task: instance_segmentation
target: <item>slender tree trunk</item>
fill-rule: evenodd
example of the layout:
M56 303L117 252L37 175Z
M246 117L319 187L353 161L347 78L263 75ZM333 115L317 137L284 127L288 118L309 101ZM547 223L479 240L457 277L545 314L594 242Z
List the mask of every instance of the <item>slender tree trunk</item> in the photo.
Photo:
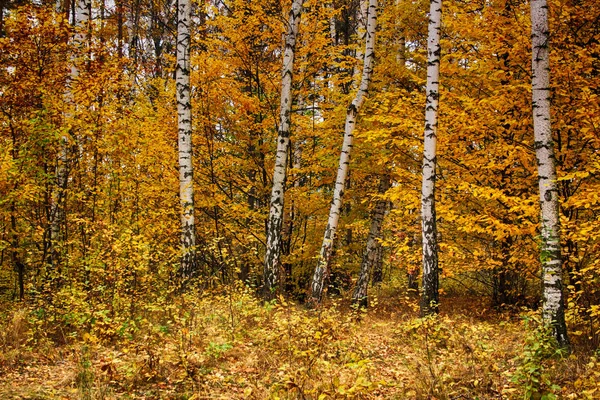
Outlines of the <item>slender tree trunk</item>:
M409 265L407 272L407 293L409 294L419 296L419 278L421 274L420 264L416 264L414 265ZM410 244L410 248L422 246L422 236L420 231L416 230L412 234L413 236ZM421 216L417 215L414 222L417 226L421 221ZM412 215L412 209L411 212Z
M196 243L194 213L193 161L190 83L190 40L191 0L178 0L177 32L177 55L176 78L176 94L178 121L179 176L180 188L181 220L181 258L180 273L184 280L192 276L195 271L195 249Z
M350 157L353 144L353 134L357 116L368 92L373 69L376 25L377 21L377 10L378 4L377 0L370 0L367 14L367 26L365 38L365 53L361 82L356 96L347 109L344 138L335 185L334 194L330 209L328 221L325 231L322 245L312 280L310 303L315 304L320 303L324 289L325 279L329 271L333 249L339 218L346 180L348 172Z
M532 41L532 75L534 144L538 166L538 172L541 213L541 256L543 283L543 320L552 327L554 336L560 346L568 348L569 342L564 313L564 304L562 288L562 266L560 242L559 210L558 205L558 191L556 183L556 168L551 131L550 110L549 45L548 8L546 0L531 0Z
M331 44L332 46L336 46L338 41L337 38L336 16L335 15L335 3L333 2L326 6L331 9L332 14L329 19L329 35L331 40Z
M11 220L10 229L10 249L12 265L18 275L19 299L24 300L24 277L25 267L19 256L19 233L17 229L17 207L14 199L10 201L10 222ZM12 161L16 162L19 156L17 137L16 133L11 124L11 137L12 141L11 152ZM15 192L18 188L18 183L16 181L12 189Z
M368 15L368 10L369 0L360 0L359 8L357 9L356 16L357 25L356 28L357 35L361 38L361 40L365 38L366 33L366 27ZM356 53L356 57L359 61L363 61L364 56L363 49L359 48Z
M376 253L372 268L372 272L371 285L373 286L377 285L383 281L383 253L384 255L383 247L379 241L376 241ZM389 202L388 205L389 207Z
M117 56L120 61L123 55L123 32L124 20L123 16L124 12L123 0L115 0L115 9L117 25Z
M431 0L428 33L428 61L426 91L427 95L425 117L424 146L422 172L422 196L421 200L422 212L422 220L423 284L423 291L421 301L421 314L425 315L437 312L439 300L438 252L435 201L436 161L436 149L438 118L439 84L439 73L441 49L440 44L441 14L442 0Z
M50 209L50 246L49 253L52 270L60 273L61 246L65 239L66 219L66 213L65 209L68 174L69 163L68 156L69 140L68 135L62 135L60 141L60 150L57 158L56 171L56 186L52 194ZM84 26L89 24L91 16L91 2L88 0L80 0L75 3L74 25L76 32L73 38L74 47L84 47L88 38L88 29L84 29ZM67 107L75 107L71 86L74 81L78 78L79 72L78 61L72 57L70 75L64 97ZM74 116L68 111L65 116L68 119ZM85 53L81 50L80 54Z
M65 135L60 138L60 148L56 165L56 185L52 194L50 210L50 245L49 254L52 271L60 272L61 246L63 239L63 235L65 216L65 206L68 171L68 137Z
M273 183L270 202L270 212L267 227L267 236L263 280L263 296L265 300L273 299L279 289L281 278L280 273L282 238L281 230L284 216L284 201L286 173L290 141L291 110L292 102L291 96L295 47L302 7L302 0L293 0L289 16L283 60L281 91L280 116L280 123L277 141L277 150L274 170Z
M139 36L141 8L140 5L140 0L131 1L130 8L130 16L126 20L126 26L128 34L129 43L128 50L128 55L130 60L133 60L133 67L136 74L137 72L138 61L140 53L139 45L140 40ZM178 27L178 31L177 48L179 48L179 27L182 8L187 2L190 9L189 15L191 18L191 3L187 0L181 0L184 2L177 1L178 7L177 23ZM189 33L189 23L185 23L187 27Z
M23 301L24 297L24 277L25 267L21 260L19 256L19 236L17 230L17 226L16 207L14 199L10 205L11 234L10 249L11 247L11 260L14 268L17 273L18 280L19 294L19 300Z
M368 307L368 302L367 291L371 271L381 255L381 244L379 240L381 236L381 230L382 224L388 205L388 201L384 199L380 198L377 202L372 214L372 219L370 229L367 240L367 244L363 255L359 277L353 296L352 302L362 307ZM379 194L382 195L390 188L390 176L386 174L381 177L379 189Z
M418 281L420 270L418 266L414 266L408 269L407 274L407 290L409 294L418 294L419 284L418 286ZM396 56L396 60L398 64L406 68L406 39L403 32L398 38L398 51ZM415 244L419 243L418 236L417 238L418 233L415 233L414 242ZM409 85L406 85L406 89L410 90ZM399 2L400 1L396 0L397 7ZM416 224L420 221L417 219Z
M284 218L282 233L282 254L285 256L289 256L293 250L293 234L296 227L296 223L300 218L294 199L292 197L289 210ZM302 150L303 146L301 141L297 140L291 145L292 168L294 187L297 188L302 185L302 178L298 176L295 172L301 168ZM293 289L293 276L292 263L288 261L283 264L283 271L285 274L285 292L290 293Z
M403 33L398 39L398 52L396 56L396 60L399 65L405 66L406 64L406 39Z
M3 1L1 2L0 3L0 37L4 37L4 10L5 2Z

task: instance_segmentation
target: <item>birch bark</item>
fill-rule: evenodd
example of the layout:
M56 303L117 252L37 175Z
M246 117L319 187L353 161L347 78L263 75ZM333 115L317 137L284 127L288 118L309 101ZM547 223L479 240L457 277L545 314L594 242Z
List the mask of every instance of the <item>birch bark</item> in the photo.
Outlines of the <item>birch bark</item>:
M421 315L437 313L439 299L438 254L435 199L436 165L436 148L438 120L439 86L439 73L441 49L440 44L441 14L442 0L431 0L428 33L428 61L426 91L427 96L426 100L422 178L421 214L422 230L423 291L421 299Z
M295 48L302 8L302 0L293 0L289 15L287 33L286 32L282 72L280 112L280 122L277 143L277 148L273 179L273 184L270 202L270 211L267 226L267 232L266 248L263 277L264 281L263 290L263 296L265 300L271 300L278 292L281 279L280 274L282 240L282 226L284 214L284 202L286 173L290 140L291 111L292 101L291 97Z
M181 257L180 272L183 279L190 278L195 269L195 248L196 242L194 212L193 161L190 83L190 40L191 0L178 0L177 32L177 54L176 77L176 94L178 121L179 176L180 188L181 220Z
M353 134L357 116L368 92L373 70L375 39L375 33L377 21L377 10L378 4L377 0L370 0L367 12L367 25L365 39L365 49L361 81L355 98L348 107L345 124L344 138L335 185L333 198L330 208L328 221L325 231L322 245L312 280L309 303L316 304L320 303L324 288L325 279L329 271L335 238L336 234L347 175L353 142Z
M558 191L556 183L556 170L550 119L550 83L548 9L546 0L532 0L530 4L531 8L532 38L532 78L534 141L538 166L538 183L540 196L541 218L541 255L543 286L543 320L552 327L553 333L559 345L563 347L569 347L569 342L564 313L564 303L562 289L562 264L560 244L560 233L558 201Z
M368 16L368 10L369 0L360 0L359 8L356 15L357 25L356 30L358 37L360 37L361 41L365 39L365 35L367 34L366 29L367 20ZM364 55L363 50L360 46L356 52L356 57L359 61L363 61Z

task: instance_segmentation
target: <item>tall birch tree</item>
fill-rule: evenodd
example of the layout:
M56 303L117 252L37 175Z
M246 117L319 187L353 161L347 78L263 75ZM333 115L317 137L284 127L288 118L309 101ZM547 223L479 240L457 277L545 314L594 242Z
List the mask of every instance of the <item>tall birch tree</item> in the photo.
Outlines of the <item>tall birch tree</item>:
M422 233L423 291L420 306L422 315L437 313L439 298L438 253L435 199L437 131L438 123L439 82L440 57L441 53L440 40L442 0L431 0L430 7L427 48L428 60L426 90L426 101L422 177L421 211Z
M280 283L280 275L279 271L281 262L282 234L281 230L284 216L284 204L286 173L290 143L290 131L291 121L293 68L296 42L302 8L302 0L293 0L289 14L283 59L280 108L280 121L277 140L277 147L273 178L273 183L270 202L270 210L267 228L267 235L263 277L264 281L263 291L264 299L269 301L276 293Z
M541 255L543 286L543 320L552 327L553 333L559 345L563 347L569 347L569 342L564 313L564 304L562 288L562 264L560 242L559 210L558 199L559 194L556 181L556 169L550 117L550 84L548 8L546 0L532 0L530 4L531 10L532 38L532 80L534 140L534 144L538 166L538 183L540 196L541 218Z
M192 136L190 82L190 40L191 0L178 0L177 29L177 54L176 77L176 94L178 121L178 148L181 215L181 276L185 279L191 276L195 268L195 247L196 243L195 230L194 209L193 162Z
M367 23L365 37L365 48L361 81L356 95L348 107L345 122L344 137L335 184L333 199L331 203L329 215L320 252L318 258L311 285L311 297L309 301L314 304L320 303L324 288L325 278L329 271L335 238L338 225L342 202L349 166L350 157L353 144L353 134L355 127L356 119L368 93L373 70L374 58L375 36L377 21L377 12L378 4L377 0L369 0L369 5L367 9Z

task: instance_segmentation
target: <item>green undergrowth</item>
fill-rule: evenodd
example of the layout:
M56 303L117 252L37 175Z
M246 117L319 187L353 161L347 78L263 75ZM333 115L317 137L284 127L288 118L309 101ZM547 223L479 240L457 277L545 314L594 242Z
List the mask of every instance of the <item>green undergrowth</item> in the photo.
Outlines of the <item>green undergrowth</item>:
M308 310L282 298L263 305L248 288L236 287L211 293L178 295L151 305L137 307L134 313L116 312L107 304L92 310L77 302L70 308L58 301L40 311L41 303L6 305L1 316L0 398L71 399L440 399L595 399L600 395L598 359L595 353L567 355L558 351L544 330L539 328L534 314L482 314L480 305L443 309L440 317L418 318L415 311L416 299L410 297L374 299L368 312L349 308L344 301L333 301L315 310Z

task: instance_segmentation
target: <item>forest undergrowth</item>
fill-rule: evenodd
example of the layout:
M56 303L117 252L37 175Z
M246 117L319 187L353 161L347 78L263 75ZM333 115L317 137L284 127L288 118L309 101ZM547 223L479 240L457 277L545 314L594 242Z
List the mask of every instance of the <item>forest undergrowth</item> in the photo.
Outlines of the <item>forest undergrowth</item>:
M352 309L344 299L332 300L317 310L310 310L281 298L266 304L256 298L250 289L239 286L200 294L194 290L152 303L132 306L128 315L114 314L106 304L92 309L67 304L65 299L44 305L29 303L3 303L1 316L0 399L11 399L554 399L600 399L600 371L597 354L577 343L571 356L557 351L551 340L538 326L537 313L525 309L499 312L485 307L487 300L454 296L445 298L439 317L418 318L418 300L391 286L380 287L368 311Z

